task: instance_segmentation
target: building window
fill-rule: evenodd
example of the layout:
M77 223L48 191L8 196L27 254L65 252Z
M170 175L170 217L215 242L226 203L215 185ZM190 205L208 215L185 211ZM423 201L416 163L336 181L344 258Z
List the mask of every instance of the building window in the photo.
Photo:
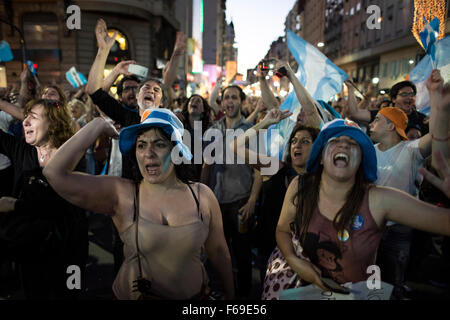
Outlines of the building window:
M358 2L356 6L356 12L359 12L361 7L361 3Z
M61 51L59 47L59 33L57 21L57 16L53 13L31 12L33 13L24 13L22 16L22 22L24 35L26 46L26 58L39 65L40 62L51 63L58 64L61 60ZM21 59L22 55L21 49L12 51L16 59Z
M382 68L382 77L385 78L388 76L388 63L383 63Z
M57 16L53 13L44 13L34 12L32 13L25 13L22 18L23 18L23 27L25 40L27 49L59 49L58 42L58 31Z
M129 43L126 36L123 33L116 29L110 28L112 29L108 29L108 34L111 38L117 30L117 36L116 34L115 42L111 49L107 59L107 64L116 64L121 61L130 60Z

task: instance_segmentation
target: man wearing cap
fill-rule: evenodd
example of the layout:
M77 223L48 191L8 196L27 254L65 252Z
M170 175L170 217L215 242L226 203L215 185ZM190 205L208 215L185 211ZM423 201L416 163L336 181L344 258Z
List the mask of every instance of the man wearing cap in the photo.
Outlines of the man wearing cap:
M390 97L394 107L398 108L404 112L408 119L408 126L420 127L421 135L423 136L429 132L429 128L426 122L427 116L419 112L415 108L415 98L417 91L416 86L411 81L403 81L395 84L390 90ZM355 104L349 103L347 110L348 116L354 120L360 122L373 122L377 114L378 110L359 109ZM350 94L354 90L352 86L348 86Z
M431 102L430 132L419 139L409 141L405 132L408 124L408 117L399 107L387 107L380 110L374 120L370 125L370 137L375 143L378 165L378 174L377 185L393 187L408 193L413 196L417 195L417 186L421 179L418 170L425 158L431 154L433 140L433 149L438 149L446 155L445 144L434 143L434 134L439 137L446 135L448 114L444 106L439 106L437 98L430 94ZM412 232L411 228L388 221L380 247L378 262L381 268L382 279L395 285L393 295L397 298L403 298L403 287L404 275L408 264ZM439 82L440 75L434 71L426 83L429 90L433 84Z
M256 202L262 183L261 175L246 164L237 164L233 151L228 146L228 145L227 129L239 130L243 133L252 126L241 114L241 107L246 97L241 88L237 86L228 86L222 92L221 106L225 112L225 117L215 122L211 128L205 133L206 138L211 132L214 137L219 133L223 139L222 153L219 157L216 153L212 159L221 158L223 165L216 162L210 165L205 164L203 167L201 181L209 186L213 191L219 202L222 214L225 236L230 249L234 254L235 261L237 268L237 292L239 298L249 298L251 291L252 274L250 234L243 225L247 224L249 218L253 215ZM226 158L231 154L235 162L226 165ZM205 163L211 163L207 154L205 154ZM233 137L240 135L233 132Z

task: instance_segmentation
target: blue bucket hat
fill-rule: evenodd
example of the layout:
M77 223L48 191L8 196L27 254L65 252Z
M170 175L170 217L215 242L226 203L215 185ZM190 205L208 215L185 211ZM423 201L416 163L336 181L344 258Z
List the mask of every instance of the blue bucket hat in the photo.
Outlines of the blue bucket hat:
M192 155L188 147L182 142L184 127L183 125L176 115L171 110L159 108L160 109L147 109L142 115L140 124L129 126L121 130L119 137L119 147L122 154L125 154L131 151L136 143L138 133L141 129L155 127L161 128L161 129L168 134L175 143L178 150L185 159L190 160L192 159Z
M322 151L325 146L330 139L335 137L346 136L350 137L358 143L362 152L362 158L361 162L363 166L365 178L371 182L377 181L377 161L375 149L371 140L360 128L356 123L350 120L335 119L324 126L313 144L311 152L306 166L306 170L308 173L312 173L316 171L319 165Z

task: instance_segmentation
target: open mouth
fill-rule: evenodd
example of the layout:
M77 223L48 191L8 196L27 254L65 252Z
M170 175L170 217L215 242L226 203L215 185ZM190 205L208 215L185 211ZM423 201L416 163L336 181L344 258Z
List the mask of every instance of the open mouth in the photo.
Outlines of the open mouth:
M302 153L300 152L294 152L294 158L298 158L302 156Z
M347 155L343 153L337 153L333 158L333 162L336 167L341 168L348 166L349 159L348 155Z
M232 113L234 110L234 106L227 106L226 109L227 112Z
M160 166L156 164L149 164L145 166L145 168L148 174L153 175L158 174L159 172Z
M144 96L144 99L143 99L145 103L153 103L154 101L154 100L153 96Z

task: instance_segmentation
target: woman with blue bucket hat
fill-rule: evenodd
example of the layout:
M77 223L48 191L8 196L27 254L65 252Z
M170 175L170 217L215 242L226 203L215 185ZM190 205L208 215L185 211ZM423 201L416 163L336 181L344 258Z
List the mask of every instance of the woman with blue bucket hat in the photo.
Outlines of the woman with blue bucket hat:
M212 191L205 185L198 183L191 183L186 176L181 161L191 160L192 154L182 140L184 126L173 113L166 109L145 110L140 124L127 127L122 130L119 137L119 146L122 153L135 155L135 181L111 176L95 176L71 172L85 151L101 133L117 138L117 131L107 122L101 118L97 118L90 122L62 147L47 166L44 172L50 183L61 196L70 202L93 212L110 214L124 244L124 261L113 284L113 291L116 299L205 299L208 295L208 278L201 259L203 247L222 280L226 298L234 298L234 290L230 254L223 234L222 219L218 203Z
M314 143L306 167L307 173L301 178L294 179L287 190L276 233L277 243L288 263L297 274L303 284L313 283L324 290L328 290L322 278L329 278L340 284L350 282L354 283L367 280L373 273L367 271L369 266L375 265L377 250L386 221L390 220L429 232L446 235L450 235L450 210L427 204L399 190L387 187L377 186L373 184L377 177L377 162L374 147L368 136L353 121L339 119L326 123ZM291 241L291 231L300 241L302 250L301 254L296 254ZM383 278L383 270L381 270L381 281Z

